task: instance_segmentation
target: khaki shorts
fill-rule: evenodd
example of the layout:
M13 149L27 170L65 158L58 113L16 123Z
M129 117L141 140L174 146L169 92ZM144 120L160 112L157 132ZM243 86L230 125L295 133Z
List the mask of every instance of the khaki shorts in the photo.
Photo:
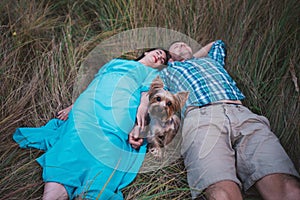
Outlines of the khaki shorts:
M185 165L187 170L188 182L191 189L192 197L194 198L210 185L223 180L231 180L237 183L240 187L246 191L259 179L269 174L276 173L282 173L299 176L292 162L281 145L277 137L271 132L268 120L264 117L255 114L242 105L218 104L192 110L188 112L185 118L182 131L183 139L181 152L184 158Z

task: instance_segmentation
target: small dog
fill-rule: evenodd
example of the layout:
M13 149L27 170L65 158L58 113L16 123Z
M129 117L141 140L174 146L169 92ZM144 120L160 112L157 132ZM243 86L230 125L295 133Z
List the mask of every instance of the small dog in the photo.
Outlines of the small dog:
M150 121L148 126L146 126L145 130L139 135L147 139L148 143L148 151L156 158L163 158L163 153L162 148L169 144L175 136L179 130L181 121L180 116L181 116L180 112L186 101L190 92L178 92L177 94L173 94L163 89L164 85L163 82L158 75L153 81L150 88L149 93L148 120Z

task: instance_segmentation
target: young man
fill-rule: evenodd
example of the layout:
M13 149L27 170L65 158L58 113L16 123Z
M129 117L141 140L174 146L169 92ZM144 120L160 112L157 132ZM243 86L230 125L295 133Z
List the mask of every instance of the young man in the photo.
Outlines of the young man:
M254 185L264 199L300 199L299 175L290 159L280 144L278 138L271 132L268 120L264 117L255 114L241 104L244 96L224 68L225 64L226 51L224 41L218 40L207 45L193 55L190 47L182 42L173 43L169 49L173 61L162 71L161 76L170 91L176 93L180 91L190 91L189 98L186 104L185 115L182 133L183 140L182 147L182 153L187 171L188 181L193 199L197 198L203 190L208 199L236 200L242 199L241 188L245 191Z

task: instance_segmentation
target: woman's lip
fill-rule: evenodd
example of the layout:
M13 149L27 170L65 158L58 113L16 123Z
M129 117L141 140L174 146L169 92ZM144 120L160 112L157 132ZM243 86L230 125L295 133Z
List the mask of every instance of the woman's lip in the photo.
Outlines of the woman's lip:
M156 56L152 56L154 57L155 64L156 63L158 59L157 58Z

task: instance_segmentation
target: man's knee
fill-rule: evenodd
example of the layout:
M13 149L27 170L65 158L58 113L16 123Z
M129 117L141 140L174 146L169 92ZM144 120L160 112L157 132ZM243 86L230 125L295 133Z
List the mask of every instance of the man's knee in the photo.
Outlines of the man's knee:
M300 193L300 185L299 181L296 177L285 174L272 174L264 177L256 183L256 186L260 193L264 199L285 199L290 200L299 199Z
M242 198L241 192L239 187L235 182L231 181L222 181L218 182L209 186L204 192L205 195L207 199L226 200L235 199L237 200Z
M300 184L299 179L286 175L285 176L285 182L284 180L285 185L284 186L286 198L284 199L289 199L294 200L299 199L300 195Z

